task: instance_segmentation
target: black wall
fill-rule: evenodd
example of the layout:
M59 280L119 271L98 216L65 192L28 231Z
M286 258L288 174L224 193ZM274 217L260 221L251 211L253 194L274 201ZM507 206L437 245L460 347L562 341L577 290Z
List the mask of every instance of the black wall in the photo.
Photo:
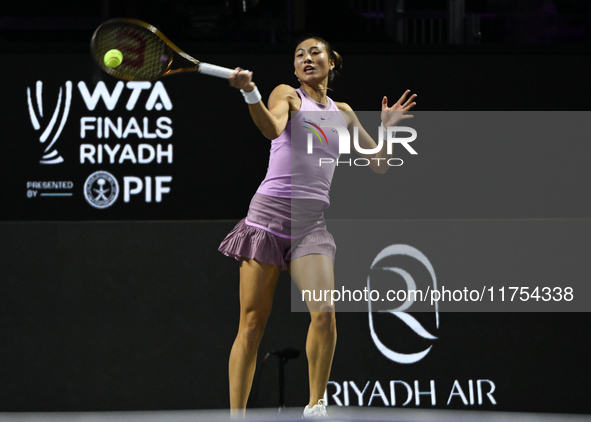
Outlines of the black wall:
M4 336L0 353L0 410L5 411L56 411L198 409L227 407L227 361L238 323L238 263L216 251L219 242L232 227L234 222L119 222L1 223L3 283L0 328ZM429 391L429 381L435 380L436 406L431 405L429 396L420 396L420 407L483 410L580 413L589 413L588 391L589 313L470 312L466 313L440 312L440 325L436 329L430 313L414 315L438 338L427 356L415 364L400 364L389 360L378 351L370 336L367 313L338 313L338 342L331 379L340 384L353 381L362 390L368 381L362 404L367 406L376 381L380 382L390 405L389 381L419 382L420 391ZM290 311L290 279L284 272L279 279L273 311L259 352L258 365L267 352L292 346L304 352L308 314ZM461 279L462 267L439 251L446 244L419 233L442 227L435 223L396 223L400 234L391 241L410 242L425 249L442 284L451 283L454 273ZM374 313L375 328L383 342L403 353L410 353L429 345L391 315ZM307 401L306 359L303 355L286 365L286 406L299 406ZM278 406L278 360L271 356L260 376L256 407ZM454 381L458 381L467 399L470 379L475 385L478 379L493 381L495 405L485 396L482 404L463 404L457 393L448 404ZM405 388L398 383L396 407L401 407L407 398ZM355 226L332 222L336 232L355 233ZM478 248L505 256L503 252L482 242ZM479 273L468 255L469 277ZM335 385L329 385L329 404L334 404ZM350 387L350 406L358 405L357 396ZM377 245L367 242L362 245L366 255ZM463 242L459 239L447 250L451 255ZM384 406L380 397L374 397L371 406ZM495 268L497 260L480 259ZM414 396L405 407L416 408ZM337 276L345 262L337 260ZM483 393L490 391L490 385L484 384ZM474 221L465 227L480 227ZM498 270L512 272L503 266ZM337 397L344 402L343 392Z

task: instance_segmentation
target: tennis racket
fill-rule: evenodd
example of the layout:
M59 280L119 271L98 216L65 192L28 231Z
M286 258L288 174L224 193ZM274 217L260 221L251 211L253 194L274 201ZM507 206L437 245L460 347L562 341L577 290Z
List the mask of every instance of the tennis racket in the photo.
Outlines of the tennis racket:
M147 81L178 73L189 72L197 72L212 76L228 79L234 70L202 62L185 53L167 38L160 30L145 22L134 19L113 19L105 22L98 27L92 37L91 44L92 55L101 69L113 76L120 79L138 81ZM105 54L112 49L116 49L120 51L123 57L120 65L115 68L108 67L104 61ZM171 68L174 54L179 55L190 62L192 66L173 69Z

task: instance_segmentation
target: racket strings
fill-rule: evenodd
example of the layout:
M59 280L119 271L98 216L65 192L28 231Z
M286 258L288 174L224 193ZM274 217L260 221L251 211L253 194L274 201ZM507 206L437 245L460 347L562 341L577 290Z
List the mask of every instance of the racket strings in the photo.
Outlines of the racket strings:
M108 68L102 67L115 77L131 80L150 80L160 77L169 67L172 60L172 53L166 43L155 34L147 29L138 25L130 23L115 23L107 25L103 25L94 36L93 48L95 57L100 64L106 52L112 49L118 49L123 54L123 62L116 68Z

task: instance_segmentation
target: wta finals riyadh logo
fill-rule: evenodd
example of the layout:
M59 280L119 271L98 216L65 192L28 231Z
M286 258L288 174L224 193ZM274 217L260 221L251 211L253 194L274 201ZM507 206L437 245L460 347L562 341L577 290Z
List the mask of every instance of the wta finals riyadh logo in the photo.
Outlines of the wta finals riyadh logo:
M67 81L65 85L65 95L62 87L60 87L56 106L51 117L45 126L38 140L43 144L47 143L44 153L40 161L41 164L57 164L65 161L58 153L54 146L62 131L68 117L72 95L72 81ZM42 81L37 81L35 97L36 111L33 102L30 87L27 87L27 94L28 106L31 122L36 131L42 129L40 121L42 122L47 120L44 115L43 102L43 85ZM54 131L54 129L61 113L61 117L59 125ZM48 140L53 133L51 141Z

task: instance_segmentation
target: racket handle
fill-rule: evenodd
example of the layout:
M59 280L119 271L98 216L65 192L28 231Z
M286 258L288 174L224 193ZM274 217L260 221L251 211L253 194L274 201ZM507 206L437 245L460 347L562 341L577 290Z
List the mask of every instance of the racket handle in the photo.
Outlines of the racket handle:
M201 62L198 67L198 72L203 74L217 77L222 78L229 79L230 76L235 70L227 68Z

